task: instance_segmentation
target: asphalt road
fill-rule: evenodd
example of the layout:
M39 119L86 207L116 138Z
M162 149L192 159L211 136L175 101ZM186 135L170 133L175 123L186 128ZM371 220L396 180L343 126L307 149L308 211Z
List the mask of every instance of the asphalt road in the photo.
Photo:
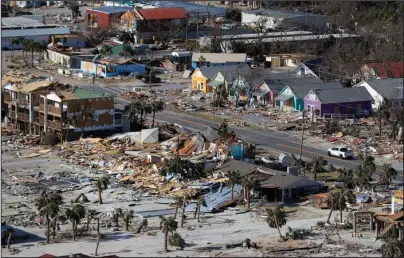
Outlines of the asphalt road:
M300 144L299 140L284 132L257 130L255 130L248 128L242 128L238 127L236 128L230 127L242 139L250 143L263 147L286 153L295 154L298 158L300 154ZM167 111L165 111L156 115L156 118L160 120L179 124L185 127L203 131L207 129L209 126L218 127L215 123L194 117L193 118L191 113L190 116ZM302 155L307 158L312 158L321 156L331 164L355 170L360 163L358 160L345 160L335 157L329 157L327 154L327 150L323 150L310 147L304 145ZM403 171L399 171L397 180L402 181L403 179ZM376 177L381 173L382 168L378 165L376 173Z

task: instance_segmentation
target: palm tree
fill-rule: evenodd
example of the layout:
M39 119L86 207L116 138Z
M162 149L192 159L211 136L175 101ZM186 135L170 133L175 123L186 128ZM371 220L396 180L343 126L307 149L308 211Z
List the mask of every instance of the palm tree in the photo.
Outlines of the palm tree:
M317 181L317 173L325 171L323 167L327 165L327 160L326 160L322 157L315 157L313 160L312 166L311 168L314 175L314 180Z
M124 114L128 115L128 118L130 122L131 126L131 130L135 130L138 129L139 125L139 122L138 115L143 107L142 106L139 102L131 102L131 103L125 106L124 109Z
M339 189L338 193L337 191L338 199L337 205L340 211L340 220L341 224L343 222L342 217L342 211L347 208L347 203L352 204L356 204L356 198L352 191L353 190L346 189L348 190L343 189Z
M26 62L26 54L27 54L29 50L29 46L30 42L29 41L25 39L21 39L20 41L23 48L22 47L22 52L23 58Z
M13 49L14 45L18 45L20 44L20 40L16 38L10 38L9 41L11 49L9 50L11 50L10 54L11 56L11 60L13 60Z
M72 19L74 20L79 16L81 16L81 13L79 9L79 5L76 3L68 3L67 6L70 11L71 9L72 15Z
M267 214L266 222L268 223L269 227L277 229L281 240L283 240L283 236L281 235L280 228L284 225L286 225L286 214L283 209L282 210L280 206L275 207L277 208L272 209L268 209L266 210Z
M363 188L367 189L370 185L370 181L372 181L372 177L374 173L376 170L376 166L374 162L374 157L366 154L364 155L361 153L358 157L361 162L361 163L357 168L355 172L357 177L357 183L360 188L361 192Z
M42 59L42 57L44 53L48 48L46 43L42 42L39 42L35 44L35 52L36 50L39 54L39 63Z
M188 196L184 195L182 205L182 211L181 216L182 214L181 221L181 227L182 229L184 225L185 215L185 206L187 201L187 197Z
M185 241L184 240L179 233L176 232L169 237L169 242L170 246L175 246L180 247L180 248L182 251L185 245Z
M130 44L133 40L133 35L129 32L124 32L120 35L119 40L123 42L123 55L126 56L132 52L132 47L131 49Z
M122 216L123 218L123 212L121 208L117 208L113 213L112 219L115 223L115 227L119 227L119 220Z
M250 194L251 190L259 189L260 185L259 181L255 180L251 177L246 176L242 181L242 183L245 189L245 197L247 201L247 207L248 211L250 208L250 204L251 198Z
M129 227L132 219L134 217L134 213L131 209L130 211L126 211L122 213L123 221L124 219L125 227L126 231L129 231Z
M85 109L83 108L80 114L80 115L79 119L82 126L82 139L84 136L84 130L87 122L91 122L92 121L94 117L94 113L90 110Z
M155 121L155 117L156 113L160 112L164 110L164 102L160 100L161 101L156 101L151 104L151 111L153 115L152 122L152 127L154 127Z
M159 216L161 221L160 222L160 228L164 234L164 249L167 253L168 251L168 245L167 247L168 241L168 233L171 232L171 233L175 232L178 227L178 222L172 217L164 218L166 217L160 216Z
M74 114L74 115L70 117L65 120L65 124L67 125L66 132L66 140L65 140L67 143L68 139L68 133L70 129L70 126L76 127L76 126L79 121L79 117Z
M235 170L237 171L229 171L227 174L228 179L228 183L230 183L231 187L231 200L235 199L234 198L234 187L235 185L240 183L241 181L241 177L239 171L240 170Z
M354 174L352 170L352 169L347 170L347 169L343 168L345 169L340 169L338 170L339 174L338 182L339 181L343 183L343 187L347 189L353 189L354 187Z
M198 58L199 66L201 66L206 62L206 58L202 55Z
M330 224L330 220L332 212L336 209L338 209L338 204L340 197L337 191L331 191L328 195L326 202L327 202L328 206L329 208L330 206L330 211L329 215L327 219L327 223Z
M57 194L48 194L44 192L41 197L36 200L36 205L39 211L41 216L45 216L46 217L47 229L47 243L51 242L50 241L50 218L55 216L58 214L60 207L61 204L63 204L63 199L61 195Z
M52 235L54 240L56 236L56 229L57 227L59 232L60 229L58 225L58 221L62 222L62 223L68 219L64 216L59 214L55 214L57 215L53 216L52 221Z
M107 177L101 177L97 179L96 184L98 190L99 204L103 204L102 199L102 191L108 187L109 181Z
M76 204L72 203L72 207L66 211L66 217L72 222L73 232L73 238L74 242L76 240L77 232L77 225L80 223L81 219L85 218L86 214L86 212L85 207L79 204Z
M381 174L380 175L380 181L379 183L386 186L390 184L394 178L395 180L398 172L389 164L384 164L383 166L383 170Z
M174 197L175 205L175 212L174 219L176 219L178 211L178 208L182 205L183 199L183 198L176 196Z
M197 202L197 221L200 222L200 214L201 206L207 207L207 205L205 201L204 197L200 197Z

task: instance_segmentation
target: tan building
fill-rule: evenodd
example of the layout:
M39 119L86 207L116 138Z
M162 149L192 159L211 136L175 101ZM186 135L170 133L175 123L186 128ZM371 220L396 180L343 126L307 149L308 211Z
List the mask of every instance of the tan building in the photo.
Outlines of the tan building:
M64 137L68 134L70 139L76 138L83 133L101 131L121 131L122 127L122 113L115 110L113 97L100 92L93 91L69 85L60 84L46 80L40 80L35 82L7 84L4 88L4 102L8 107L7 116L16 126L27 133L38 134L51 131L55 132L60 137Z

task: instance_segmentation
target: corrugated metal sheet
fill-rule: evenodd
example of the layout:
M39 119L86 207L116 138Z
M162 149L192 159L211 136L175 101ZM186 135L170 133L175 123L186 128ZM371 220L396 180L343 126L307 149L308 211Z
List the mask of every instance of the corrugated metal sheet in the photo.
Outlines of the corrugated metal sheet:
M69 28L65 27L57 27L55 28L45 28L25 29L24 29L2 30L2 38L18 37L37 36L51 35L58 34L70 34L70 32Z
M174 19L184 19L186 16L185 10L183 8L179 7L174 7L170 8L159 8L143 9L139 9L138 11L142 16L145 20L153 20Z

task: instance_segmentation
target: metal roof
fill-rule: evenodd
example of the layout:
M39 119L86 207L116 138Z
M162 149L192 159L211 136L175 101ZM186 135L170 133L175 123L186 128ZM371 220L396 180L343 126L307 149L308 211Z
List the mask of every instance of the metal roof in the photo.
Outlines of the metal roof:
M400 78L396 79L380 79L370 80L364 81L372 88L383 97L389 100L396 100L403 99L403 78Z
M39 36L45 36L59 34L70 34L70 31L68 27L56 27L54 28L34 28L20 29L2 30L1 34L2 38L18 37Z
M243 71L251 68L246 64L240 64L242 65L234 66L219 66L205 67L201 67L197 68L199 69L205 78L211 79L215 76L220 72L221 72L224 74L226 74L226 79L230 78L230 74L234 74L237 73L237 69L239 69L239 71Z
M364 101L372 101L373 97L369 93L365 87L355 87L351 88L345 88L323 89L317 89L312 91L318 97L322 104L342 103L346 103Z
M7 27L25 27L42 26L46 26L43 22L36 20L38 19L33 19L26 17L5 17L1 19L1 24L2 28Z
M186 17L186 13L184 9L181 7L168 7L166 8L157 8L141 9L137 9L137 10L145 20L155 20L174 19L183 19Z
M302 16L306 17L309 16L313 16L324 17L324 15L317 14L311 13L298 12L289 10L281 10L265 9L261 9L259 10L253 10L243 11L242 13L259 15L264 16L281 19L292 18L300 17Z
M226 14L226 8L215 7L213 6L195 4L187 2L177 1L173 2L165 1L145 1L146 4L150 6L150 5L156 7L183 7L187 13L188 15L196 17L199 13L199 17L210 16L225 16ZM143 8L147 8L146 6Z
M133 10L133 8L131 7L121 7L107 6L104 6L100 7L87 9L87 11L94 11L102 13L111 14L117 13L121 13L125 12L129 10Z

